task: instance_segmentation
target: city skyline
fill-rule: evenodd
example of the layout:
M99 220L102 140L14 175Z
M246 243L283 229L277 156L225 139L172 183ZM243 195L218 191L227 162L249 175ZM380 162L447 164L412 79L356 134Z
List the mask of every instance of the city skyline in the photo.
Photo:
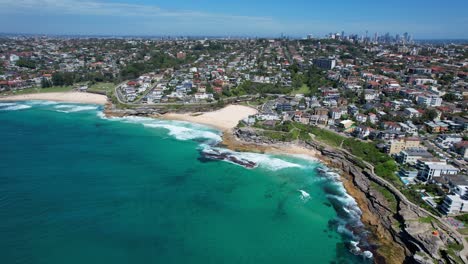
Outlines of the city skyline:
M415 39L461 39L468 38L468 31L459 29L468 29L468 19L463 11L468 9L468 3L456 0L441 4L435 1L420 1L404 2L400 0L389 3L376 3L367 0L358 2L354 1L323 3L318 4L307 1L295 1L286 5L275 1L261 1L249 2L242 0L235 3L222 3L207 0L194 3L187 3L183 1L165 1L91 0L87 1L65 0L26 0L20 1L0 0L0 32L8 33L72 35L91 35L194 36L242 36L275 37L283 33L291 37L301 37L311 34L317 37L322 37L328 33L347 32L364 36L368 30L370 38L376 32L383 34L388 32L393 35L409 31Z

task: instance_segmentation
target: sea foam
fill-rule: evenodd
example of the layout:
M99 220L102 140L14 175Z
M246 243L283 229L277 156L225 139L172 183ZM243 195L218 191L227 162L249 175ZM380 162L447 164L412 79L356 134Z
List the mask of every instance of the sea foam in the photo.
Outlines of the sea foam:
M136 116L107 118L103 115L97 115L104 119L119 121L123 122L136 124L140 124L146 127L158 129L163 129L167 131L169 135L179 140L187 141L185 140L205 139L210 141L206 143L214 144L218 143L222 140L221 133L214 130L205 126L181 121L176 121L155 119L146 117L134 117Z
M14 111L27 109L31 108L31 106L22 104L13 104L15 105L11 105L6 107L0 107L0 111Z
M63 105L58 105L53 108L58 109L57 111L65 113L71 113L75 112L88 111L97 110L98 108L98 106L88 105L70 105L67 104Z
M35 105L42 106L55 105L59 104L59 103L55 101L51 101L35 100L30 100L32 101L27 101L28 106L29 105L32 105L37 106Z
M363 250L360 248L361 243L367 244L365 237L367 233L364 229L364 225L361 221L362 212L354 198L348 194L343 184L340 180L340 175L334 171L326 167L319 167L323 175L330 180L329 184L331 188L326 188L327 197L333 205L339 217L335 221L336 226L337 224L336 230L345 237L350 240L350 251L354 254L363 256L367 258L373 258L372 252Z
M307 192L303 190L298 190L300 193L300 197L302 201L307 202L310 198L310 194Z
M291 162L266 154L262 154L246 152L238 152L223 148L215 147L208 145L201 145L201 148L206 150L213 149L222 153L226 153L239 159L246 160L257 163L259 167L269 170L274 171L289 168L303 168L303 165ZM229 162L231 161L226 161Z
M0 107L11 106L16 105L16 103L0 103Z

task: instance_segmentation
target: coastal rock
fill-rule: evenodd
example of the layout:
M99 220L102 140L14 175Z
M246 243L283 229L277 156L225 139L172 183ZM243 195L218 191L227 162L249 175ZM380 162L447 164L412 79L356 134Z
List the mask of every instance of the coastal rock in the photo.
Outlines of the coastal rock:
M315 141L295 142L307 148L319 151L322 155L322 160L328 165L342 171L344 177L348 177L355 189L359 192L353 195L366 197L359 203L363 210L369 212L363 221L370 227L376 237L376 242L381 243L380 246L385 248L384 253L385 257L376 256L375 262L380 263L431 263L435 260L442 261L441 250L445 249L448 242L461 243L461 238L453 235L443 223L435 222L431 224L421 223L420 219L430 217L428 213L422 209L409 203L405 196L394 187L373 173L373 167L357 158L345 150L332 148ZM262 130L246 127L235 129L234 134L240 140L246 142L254 142L260 144L273 144L279 142L262 136ZM390 203L380 190L375 188L384 189L395 197L395 202ZM438 236L433 234L434 229L438 231Z

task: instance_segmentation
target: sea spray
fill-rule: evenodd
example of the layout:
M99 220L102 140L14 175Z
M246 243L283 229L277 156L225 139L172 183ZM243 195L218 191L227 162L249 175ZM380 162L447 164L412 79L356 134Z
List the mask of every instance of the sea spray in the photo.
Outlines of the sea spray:
M303 190L298 190L300 193L300 197L302 201L307 202L310 198L310 194L307 192Z
M340 181L340 177L338 173L324 166L316 168L320 175L329 179L330 181L325 185L324 189L329 200L337 213L337 218L330 221L329 226L335 229L341 234L345 240L348 240L348 247L351 253L362 256L369 259L373 257L373 253L368 250L371 246L368 241L369 232L366 230L364 225L361 221L362 212L354 198L348 194L342 182Z
M106 119L99 109L66 114L58 114L55 105L34 105L31 111L14 111L1 114L0 134L4 140L3 148L10 150L2 158L0 178L0 193L8 195L2 197L0 216L5 219L0 226L0 234L10 234L0 241L0 245L8 253L3 260L7 262L34 257L48 263L91 262L97 258L117 264L138 260L162 263L205 263L207 259L211 262L235 263L244 262L267 263L366 263L364 256L371 252L356 256L351 253L352 242L364 251L362 240L351 239L326 226L329 220L337 216L332 203L340 204L348 198L331 200L324 191L324 184L336 189L329 178L318 176L314 169L319 163L287 156L236 152L217 147L221 133L208 128L184 123L137 118ZM257 168L249 170L222 162L198 162L199 152L196 146L207 145L246 160L254 160L259 163ZM194 134L199 130L215 133L181 140L165 140L180 137L180 133L169 128L145 126L141 123L186 127ZM42 245L33 252L26 252L16 245ZM311 198L305 203L300 197L307 198L306 192ZM125 258L121 258L121 250L127 250ZM330 191L329 194L340 196L338 191ZM128 250L133 245L138 245L138 250ZM58 254L49 255L50 249ZM45 163L44 158L54 162ZM346 207L342 214L351 209ZM339 224L346 229L346 223Z
M303 168L303 165L296 163L287 161L283 159L268 154L264 154L245 152L238 152L223 148L217 147L212 146L207 144L201 144L199 148L201 154L205 153L209 153L213 151L225 156L230 157L234 157L238 160L243 161L249 161L253 162L263 169L274 171L280 170L288 168ZM243 165L232 161L228 159L223 159L225 161L239 165Z
M62 105L57 105L53 108L57 109L57 111L65 113L71 113L85 111L90 111L97 110L99 106L82 105L64 104L60 104Z
M0 106L0 111L14 111L23 110L31 108L31 106L23 104L16 104L12 105L4 107Z

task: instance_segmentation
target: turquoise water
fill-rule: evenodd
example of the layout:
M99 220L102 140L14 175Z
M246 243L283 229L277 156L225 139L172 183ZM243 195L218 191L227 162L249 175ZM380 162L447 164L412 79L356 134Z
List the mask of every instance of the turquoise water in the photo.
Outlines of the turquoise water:
M220 133L207 127L181 122L153 120L141 118L104 119L98 106L31 101L0 104L0 263L360 263L372 261L364 256L365 240L350 232L359 229L362 236L358 210L353 199L348 196L332 173L320 176L316 170L320 163L296 157L285 157L245 153L235 153L260 165L254 169L249 169L224 161L208 161L201 159L200 151L220 140ZM354 255L353 239L363 250Z

